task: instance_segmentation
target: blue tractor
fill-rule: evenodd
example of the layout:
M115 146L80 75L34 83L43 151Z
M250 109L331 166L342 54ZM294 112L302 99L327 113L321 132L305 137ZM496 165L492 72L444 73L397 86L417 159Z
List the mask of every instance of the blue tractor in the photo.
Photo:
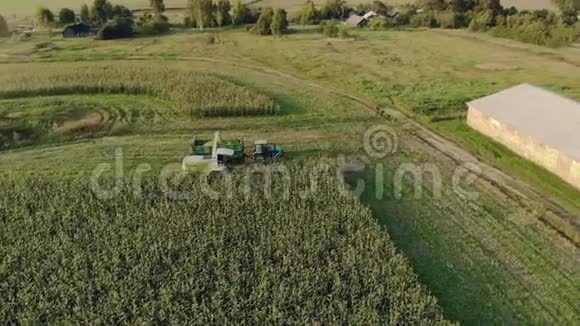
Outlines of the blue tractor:
M254 160L258 161L262 161L270 159L273 160L277 160L283 157L284 153L281 146L273 144L271 144L264 140L260 140L255 142L255 147L253 155Z

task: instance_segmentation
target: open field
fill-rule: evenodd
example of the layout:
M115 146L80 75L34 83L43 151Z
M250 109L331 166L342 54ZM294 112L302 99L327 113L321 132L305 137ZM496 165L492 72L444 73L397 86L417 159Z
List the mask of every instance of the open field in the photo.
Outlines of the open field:
M419 279L437 297L446 318L466 323L575 324L580 317L576 302L580 294L580 256L577 245L543 222L551 214L542 202L519 201L496 185L481 179L470 189L480 194L476 200L465 200L450 184L458 162L435 150L419 137L417 129L403 120L379 118L360 103L328 91L329 87L368 98L379 104L396 108L445 136L463 144L483 159L527 181L571 210L579 209L578 192L567 188L563 182L466 129L462 121L465 111L464 101L525 81L550 88L580 100L580 60L578 49L545 49L458 31L423 31L353 32L355 38L330 41L311 29L301 29L282 39L253 37L244 31L234 29L212 34L177 32L169 36L106 42L87 40L66 40L36 36L27 42L7 41L0 43L0 76L22 70L21 80L32 79L38 73L108 66L114 68L143 64L210 75L271 99L281 108L273 116L221 117L171 116L171 104L156 94L64 94L31 99L22 97L2 100L6 107L3 116L28 114L75 121L74 111L65 111L86 101L97 112L135 112L139 106L154 113L155 119L130 119L109 130L82 137L40 139L25 146L0 153L0 171L8 175L73 176L83 181L98 164L114 162L116 148L123 149L123 169L130 172L145 162L157 171L168 164L177 164L187 152L188 142L193 133L209 134L216 129L223 130L228 136L244 138L247 142L264 138L283 144L293 158L344 155L365 158L362 134L376 125L388 126L397 132L399 149L385 159L368 162L370 169L361 177L369 187L362 197L403 254L408 257ZM440 196L426 183L421 198L414 198L411 185L405 189L403 198L394 197L393 175L402 164L431 164L438 168L445 182ZM374 167L384 171L383 198L376 199ZM41 80L45 88L50 86L50 80Z

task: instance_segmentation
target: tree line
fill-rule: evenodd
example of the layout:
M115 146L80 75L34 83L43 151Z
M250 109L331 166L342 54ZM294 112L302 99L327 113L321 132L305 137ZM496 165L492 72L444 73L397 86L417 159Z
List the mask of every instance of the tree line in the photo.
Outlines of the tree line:
M244 25L253 24L249 29L252 33L260 35L281 35L288 32L288 16L286 10L279 8L251 8L237 0L233 6L229 0L189 0L188 5L188 13L183 24L188 27L193 27L201 29L210 28L219 28L230 25Z
M552 0L559 10L559 14L548 10L520 11L516 7L504 8L499 0L418 0L414 3L397 6L393 6L381 1L374 1L350 7L345 0L328 0L321 7L317 7L312 0L307 0L300 11L296 21L304 25L319 24L323 25L322 32L328 35L338 35L336 24L328 21L346 19L348 15L353 14L361 15L369 11L375 11L380 16L369 20L368 25L374 29L381 29L397 27L458 28L468 28L473 31L490 32L492 35L511 38L526 42L542 45L556 46L563 45L573 42L580 33L580 24L578 20L580 9L580 0Z

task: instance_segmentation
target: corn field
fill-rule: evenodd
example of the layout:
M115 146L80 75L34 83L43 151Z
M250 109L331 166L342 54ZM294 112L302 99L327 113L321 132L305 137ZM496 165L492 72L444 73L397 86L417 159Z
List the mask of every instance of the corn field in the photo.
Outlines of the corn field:
M185 201L166 195L155 178L146 178L140 187L120 182L120 191L110 200L98 199L86 180L55 180L48 177L2 177L0 191L0 318L3 323L29 323L114 324L118 323L233 324L352 324L446 324L436 300L418 282L407 259L397 252L388 236L356 198L338 193L341 184L332 170L318 173L315 193L307 196L305 190L312 189L309 177L315 162L298 162L290 167L290 183L273 178L272 197L265 197L260 190L264 180L235 175L227 184L222 177L211 180L213 189L223 195L210 198L202 191L198 177L190 176L178 183L180 191L188 190L192 196ZM238 194L245 184L253 190L243 196Z
M235 84L217 76L198 72L194 70L173 68L149 63L128 61L119 63L74 63L60 64L56 63L43 65L41 69L20 64L4 65L0 68L0 99L9 99L39 96L83 94L121 94L154 96L170 101L178 114L184 114L194 116L234 116L274 114L277 108L273 100L261 93Z

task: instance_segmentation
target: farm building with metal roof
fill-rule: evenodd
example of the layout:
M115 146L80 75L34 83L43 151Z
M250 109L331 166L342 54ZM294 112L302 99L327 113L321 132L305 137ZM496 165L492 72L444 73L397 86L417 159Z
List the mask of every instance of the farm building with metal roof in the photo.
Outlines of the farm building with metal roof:
M500 92L468 103L469 108L467 122L473 128L501 143L520 155L549 170L571 184L580 189L580 103L542 88L527 84L522 84Z

